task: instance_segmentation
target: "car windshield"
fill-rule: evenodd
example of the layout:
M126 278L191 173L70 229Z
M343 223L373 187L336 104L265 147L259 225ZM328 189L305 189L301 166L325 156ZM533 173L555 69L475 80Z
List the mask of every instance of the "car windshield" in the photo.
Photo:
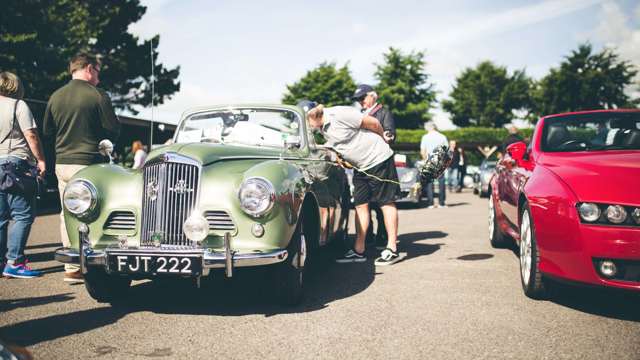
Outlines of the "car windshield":
M176 143L191 143L195 142L233 144L252 146L283 148L286 142L300 142L300 118L297 113L289 110L281 109L247 108L234 108L228 109L195 113L184 120L178 130L176 138Z
M598 113L576 114L546 119L542 136L542 150L548 152L555 152L607 150L623 150L640 149L640 112L600 112Z

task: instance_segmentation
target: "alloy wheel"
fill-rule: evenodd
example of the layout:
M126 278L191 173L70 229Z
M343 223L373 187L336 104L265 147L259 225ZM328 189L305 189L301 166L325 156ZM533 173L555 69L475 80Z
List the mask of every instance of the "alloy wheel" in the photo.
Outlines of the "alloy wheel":
M524 284L528 285L530 280L532 261L531 226L530 219L528 211L524 211L522 217L521 228L520 251L520 264L522 279Z

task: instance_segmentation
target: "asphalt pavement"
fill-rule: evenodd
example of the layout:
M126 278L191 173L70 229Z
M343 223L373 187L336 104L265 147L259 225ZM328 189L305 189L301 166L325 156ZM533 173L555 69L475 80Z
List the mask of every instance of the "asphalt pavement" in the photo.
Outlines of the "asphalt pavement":
M491 249L488 239L486 201L470 193L448 194L448 208L432 209L403 206L400 212L400 249L408 257L393 266L376 268L373 263L376 250L370 250L368 262L355 264L334 264L331 252L322 252L311 266L307 280L307 295L302 306L287 308L274 304L264 271L237 271L232 282L219 277L203 282L200 290L190 281L135 282L126 305L117 308L97 303L89 297L82 285L70 285L62 281L62 266L53 260L53 252L59 246L58 215L40 216L34 225L27 249L33 267L47 272L42 278L28 280L0 279L0 338L26 347L38 359L102 358L109 359L184 358L205 359L365 359L631 359L640 359L640 297L634 294L561 286L549 301L535 301L524 297L520 284L517 255L509 249Z

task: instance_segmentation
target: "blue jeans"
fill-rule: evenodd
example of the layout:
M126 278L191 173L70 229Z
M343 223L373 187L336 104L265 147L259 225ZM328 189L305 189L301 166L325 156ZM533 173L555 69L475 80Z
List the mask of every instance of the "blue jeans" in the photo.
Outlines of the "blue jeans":
M458 169L456 168L451 167L447 169L448 180L447 178L447 180L449 189L453 189L458 183Z
M7 262L11 264L24 262L24 252L26 244L34 218L34 206L35 194L17 194L0 191L0 260L6 251ZM25 160L11 156L0 159L0 163L12 162L16 163L25 162ZM14 222L9 233L9 222L12 218Z
M439 205L445 205L445 187L446 189L445 178L442 174L437 180L439 184L439 191L438 195ZM428 205L434 205L434 182L429 182L427 185L427 191Z

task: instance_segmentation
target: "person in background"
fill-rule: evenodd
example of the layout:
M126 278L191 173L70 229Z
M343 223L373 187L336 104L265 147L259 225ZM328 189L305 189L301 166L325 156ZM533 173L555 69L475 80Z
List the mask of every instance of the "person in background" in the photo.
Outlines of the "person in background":
M456 150L457 142L454 140L449 140L449 150L453 155L452 165L447 169L447 184L449 192L454 190L454 186L457 181L457 168L455 165L455 160L457 156L457 148Z
M72 78L68 83L54 92L51 96L46 107L43 125L43 137L54 139L56 158L55 172L58 180L58 188L61 199L68 182L80 170L90 165L105 162L105 158L99 153L98 145L101 140L109 138L114 144L120 133L120 123L114 112L110 98L105 91L96 87L99 82L99 76L101 69L101 63L94 54L80 53L72 58L69 63L69 72ZM65 264L64 281L75 283L83 281L79 266L74 264ZM63 211L60 215L61 222L60 227L61 240L64 247L71 247L66 229Z
M12 163L14 167L23 171L37 171L39 178L43 176L46 170L44 155L36 127L36 122L26 102L22 101L24 94L24 88L19 78L15 74L8 72L1 72L0 80L0 164ZM6 256L6 265L2 266L3 270L3 276L15 278L31 278L39 276L41 272L31 269L28 264L24 252L34 218L35 193L27 193L11 190L1 190L0 195L0 265ZM14 222L10 232L8 231L10 219Z
M421 155L424 160L428 159L430 154L438 147L443 145L448 146L448 141L445 135L444 135L438 131L434 122L430 121L424 124L424 128L428 132L422 137L420 145ZM437 179L439 185L438 204L434 204L434 183L430 182L426 184L428 201L428 208L441 207L446 207L445 200L445 194L446 188L444 174Z
M456 192L461 192L464 185L464 179L466 175L467 160L464 149L465 148L459 147L457 149L457 154L458 154L457 158L454 158L454 161L456 161L457 171L457 177Z
M132 147L131 151L133 154L134 159L132 167L132 169L140 169L144 163L146 159L147 155L147 153L144 146L140 140L137 140L132 143Z
M352 98L360 104L363 113L374 117L379 121L383 129L383 138L389 145L394 142L396 135L395 121L392 114L387 107L378 102L378 95L370 85L364 84L359 84L355 90ZM377 249L381 250L385 248L387 243L386 229L384 224L383 213L379 206L372 204L371 208L376 214L377 224L377 228L374 234L372 225L368 227L367 236L367 243L374 243Z
M500 147L500 150L503 154L506 150L506 147L511 144L517 142L524 141L523 137L519 134L518 130L514 125L510 125L508 128L508 135L503 141Z

